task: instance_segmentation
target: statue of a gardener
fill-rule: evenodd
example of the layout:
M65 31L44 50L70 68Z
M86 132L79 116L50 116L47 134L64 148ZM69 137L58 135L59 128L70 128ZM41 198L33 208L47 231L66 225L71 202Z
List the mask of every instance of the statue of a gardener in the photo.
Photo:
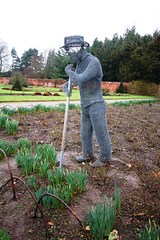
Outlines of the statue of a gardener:
M105 101L102 95L101 84L103 74L101 65L98 59L90 54L84 48L90 45L86 42L82 36L71 36L64 39L65 45L61 48L64 48L68 53L70 58L75 65L76 63L76 68L74 69L72 64L69 64L65 69L66 74L70 77L71 85L75 84L79 86L81 101L82 112L81 117L81 129L82 147L83 155L75 159L79 162L81 162L89 160L94 159L93 138L93 130L94 132L99 146L100 152L99 159L92 163L92 167L102 167L105 163L109 163L111 159L111 144L109 135L107 127L106 110L106 106ZM68 82L63 85L64 92L68 90Z

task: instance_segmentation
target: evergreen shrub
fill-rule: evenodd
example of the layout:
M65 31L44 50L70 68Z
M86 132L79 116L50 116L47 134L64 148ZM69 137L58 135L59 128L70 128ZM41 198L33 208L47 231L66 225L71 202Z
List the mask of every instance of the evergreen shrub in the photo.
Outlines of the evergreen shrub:
M22 86L19 80L16 80L12 87L12 90L17 90L22 91Z
M124 87L122 81L116 90L116 93L124 93Z

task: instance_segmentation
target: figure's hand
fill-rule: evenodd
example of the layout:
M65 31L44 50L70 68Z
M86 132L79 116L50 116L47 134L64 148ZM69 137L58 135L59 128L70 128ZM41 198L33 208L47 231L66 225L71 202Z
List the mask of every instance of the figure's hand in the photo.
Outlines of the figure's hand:
M67 81L64 85L63 83L63 91L67 97L68 95L68 83ZM71 96L72 92L72 89L70 88L69 93Z
M73 66L74 65L70 64L66 66L65 70L66 74L70 76L73 71Z

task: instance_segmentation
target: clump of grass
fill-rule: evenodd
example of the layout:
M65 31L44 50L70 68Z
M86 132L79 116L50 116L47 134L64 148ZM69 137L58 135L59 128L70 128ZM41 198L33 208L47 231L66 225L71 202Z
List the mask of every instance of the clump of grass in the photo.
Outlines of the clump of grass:
M86 172L84 167L83 171L80 167L78 171L74 171L70 172L66 171L66 179L69 185L70 187L71 185L72 195L73 193L75 194L79 192L85 191L83 190L85 189L87 182L87 172Z
M75 109L76 107L76 105L72 103L69 104L69 109Z
M7 156L15 155L16 153L16 145L12 140L12 142L0 140L0 148L4 151ZM2 151L0 151L0 159L3 159L4 157L4 153L3 155Z
M59 104L59 109L61 112L65 112L66 104L62 103L64 104Z
M40 167L40 175L43 179L44 178L47 176L47 173L50 167L50 163L46 160L42 161L41 160Z
M153 221L154 225L152 228L150 218L149 221L149 227L147 226L146 225L144 230L141 228L139 233L137 237L137 231L136 234L136 240L159 240L160 227L156 225L155 221Z
M28 113L28 108L26 107L18 107L17 112L20 114L24 114Z
M8 135L11 135L17 133L18 129L18 126L19 122L15 120L14 120L11 121L7 120L5 125L6 129Z
M11 109L6 107L3 107L1 110L1 112L5 113L3 114L8 114L10 116L16 113L16 110L15 109Z
M84 168L82 172L81 168L76 171L70 172L66 171L65 175L63 169L58 169L54 168L53 171L49 170L48 171L48 181L49 185L38 190L35 194L37 200L39 200L42 195L46 193L50 193L56 195L68 204L72 201L76 194L80 192L85 190L86 185L87 181L87 173ZM45 196L42 200L43 205L48 208L52 207L55 208L59 208L63 207L63 204L53 197L49 196Z
M86 226L88 223L90 230L90 235L95 239L103 240L104 238L104 236L109 236L110 233L113 228L115 220L116 214L116 212L117 208L120 213L120 205L121 201L120 190L118 191L116 185L114 194L111 198L109 205L106 200L106 195L104 198L103 202L99 205L94 208L92 206L92 210L85 215L85 222Z
M56 165L56 161L57 154L55 150L51 144L47 144L41 145L36 144L35 149L33 155L31 149L32 143L28 139L24 139L22 138L18 140L18 145L19 151L16 157L17 166L22 168L22 171L25 176L27 176L32 173L38 172L39 171L40 176L43 178L47 177L47 173L50 167L52 167Z
M35 111L39 111L48 112L53 110L54 108L51 106L47 106L39 104L35 106Z
M140 100L136 100L122 101L118 101L111 103L110 104L110 105L119 106L130 106L132 104L137 104L148 103L152 103L159 102L160 100L158 99L144 99Z
M5 127L6 122L9 118L8 114L4 114L2 111L0 114L0 130L4 127Z
M31 188L35 189L36 191L37 187L36 178L34 175L32 175L28 177L27 185Z
M38 172L38 171L40 167L41 158L36 154L37 155L35 155L30 152L32 151L27 148L23 146L23 148L21 148L16 157L16 160L17 166L22 168L22 171L25 176L27 176L32 173Z
M57 187L62 184L64 183L65 179L63 171L64 170L60 168L58 169L53 168L53 173L50 169L47 174L48 174L48 181L51 186L53 186Z
M10 236L8 234L5 230L1 228L0 231L0 239L3 240L10 240Z
M52 144L48 144L38 145L38 143L35 147L35 151L37 155L41 158L41 160L45 161L45 160L54 166L56 165L57 161L57 151L56 153L55 149Z
M32 142L31 141L30 142L28 138L24 139L26 138L21 138L19 139L18 140L18 145L19 151L20 149L23 153L24 151L25 153L26 149L30 150L32 146Z
M51 107L53 106L47 106L39 104L37 104L37 105L33 107L34 106L30 107L19 107L16 109L12 109L5 107L2 108L1 111L2 112L5 114L8 114L10 116L16 113L23 114L32 114L38 111L45 112L56 111L61 110L59 111L65 112L65 108L66 106L64 102L63 104L59 104L59 106ZM81 108L81 105L77 105L70 103L69 105L69 109L77 109Z
M16 160L17 166L22 168L22 171L24 176L28 176L29 173L30 175L33 171L33 167L34 157L31 153L30 151L25 151L25 153L23 152L19 152L17 156L16 155Z

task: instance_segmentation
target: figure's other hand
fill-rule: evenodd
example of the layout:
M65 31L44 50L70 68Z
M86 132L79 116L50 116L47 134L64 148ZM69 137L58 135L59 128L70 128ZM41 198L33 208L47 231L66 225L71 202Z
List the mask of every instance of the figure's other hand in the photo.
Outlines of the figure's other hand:
M67 96L68 90L68 83L67 81L64 85L63 83L63 91Z
M63 91L67 97L68 95L68 83L67 81L64 85L63 83ZM72 89L70 88L69 93L71 96L72 92Z
M70 76L70 75L73 71L73 66L74 65L70 64L66 66L65 70L66 74Z

